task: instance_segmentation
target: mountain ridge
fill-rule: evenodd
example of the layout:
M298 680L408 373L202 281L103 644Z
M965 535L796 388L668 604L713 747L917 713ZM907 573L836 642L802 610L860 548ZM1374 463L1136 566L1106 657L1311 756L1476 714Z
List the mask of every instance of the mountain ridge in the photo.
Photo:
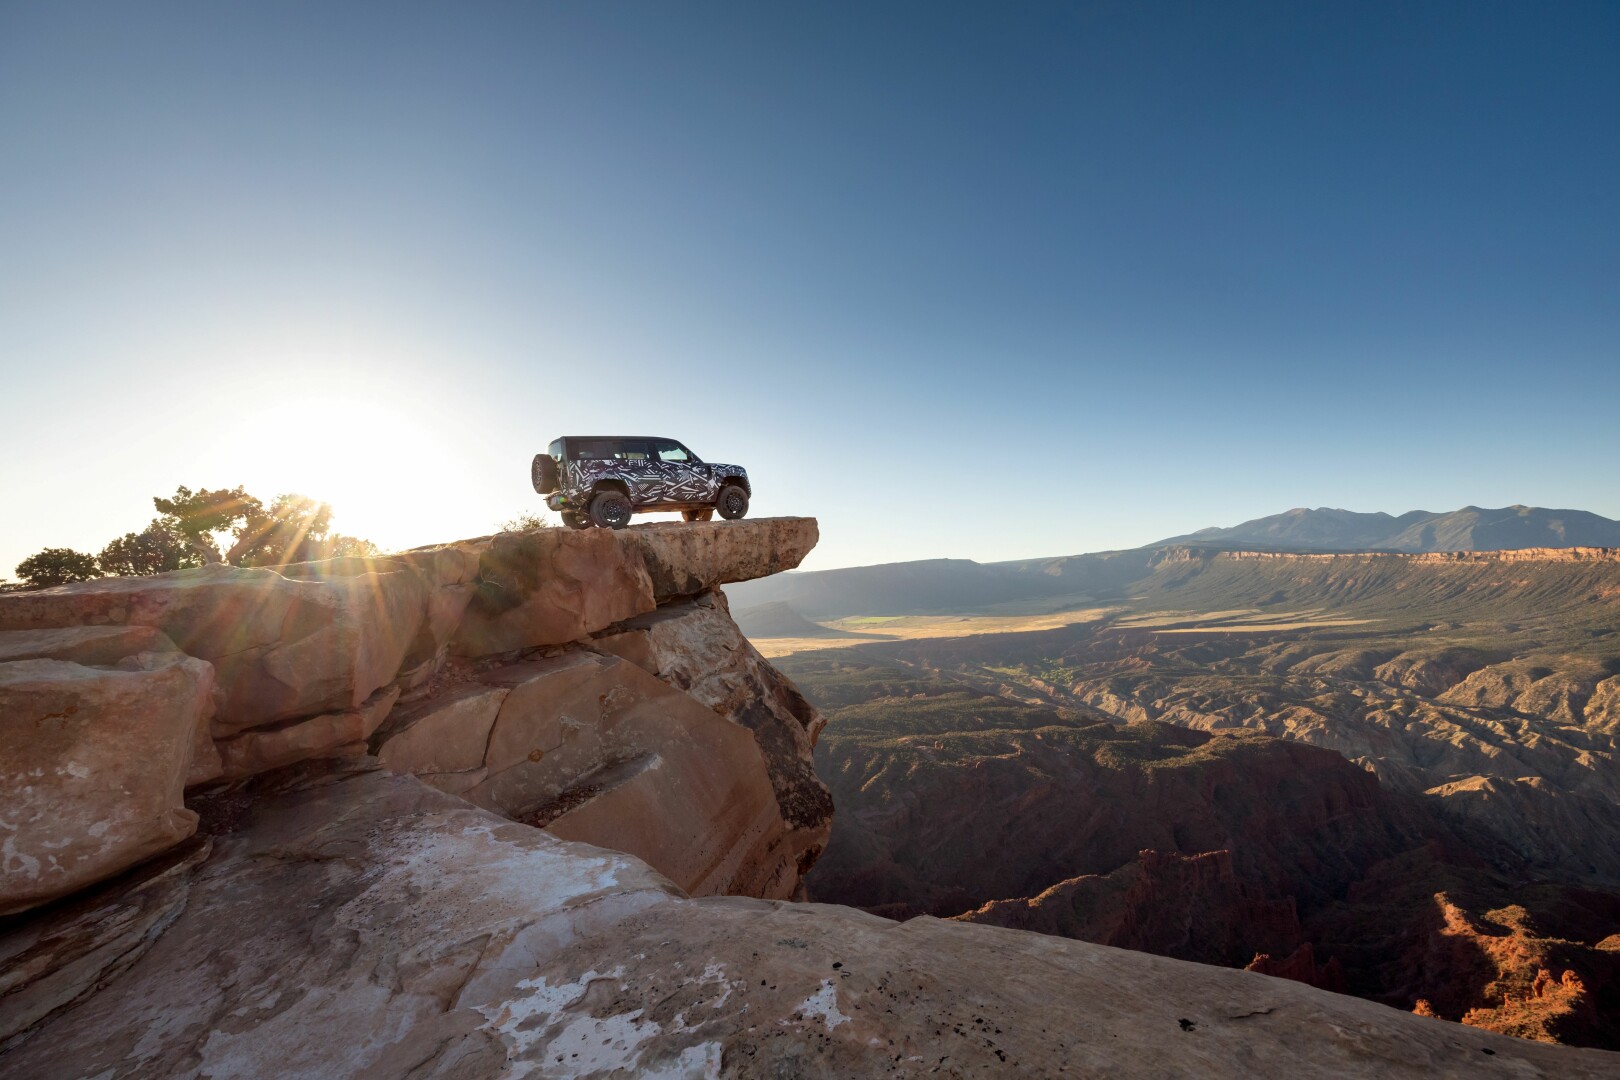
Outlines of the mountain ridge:
M1397 516L1381 512L1366 513L1326 507L1297 508L1227 527L1212 527L1158 541L1149 548L1182 543L1245 542L1276 544L1307 550L1385 550L1403 552L1426 552L1479 550L1510 550L1533 547L1620 546L1620 522L1583 510L1513 505L1496 509L1469 505L1450 512L1409 511Z

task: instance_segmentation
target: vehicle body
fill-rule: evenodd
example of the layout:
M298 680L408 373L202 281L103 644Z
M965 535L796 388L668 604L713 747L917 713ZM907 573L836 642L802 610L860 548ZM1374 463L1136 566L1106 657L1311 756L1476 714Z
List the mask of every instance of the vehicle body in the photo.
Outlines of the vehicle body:
M535 456L531 474L536 492L547 496L546 506L561 513L564 523L575 528L597 527L624 528L633 513L677 511L688 520L708 520L718 510L722 518L735 519L746 515L752 490L745 469L738 466L704 462L677 440L655 437L571 436L554 440L546 453Z

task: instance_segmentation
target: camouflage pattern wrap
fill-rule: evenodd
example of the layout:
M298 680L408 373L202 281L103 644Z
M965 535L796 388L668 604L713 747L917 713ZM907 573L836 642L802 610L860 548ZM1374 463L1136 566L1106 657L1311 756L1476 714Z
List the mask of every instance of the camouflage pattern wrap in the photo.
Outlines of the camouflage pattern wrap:
M552 510L569 508L586 511L595 486L604 481L617 481L623 484L636 508L675 504L679 506L698 504L713 506L724 480L738 479L745 489L749 488L746 471L740 467L725 464L647 460L593 460L567 461L562 467L560 489L546 500Z

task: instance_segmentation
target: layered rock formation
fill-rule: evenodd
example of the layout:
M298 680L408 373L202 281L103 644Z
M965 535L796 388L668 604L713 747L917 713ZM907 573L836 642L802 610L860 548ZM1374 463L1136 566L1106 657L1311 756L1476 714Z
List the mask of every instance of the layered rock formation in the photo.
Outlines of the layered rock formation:
M1515 1041L1266 977L997 928L919 919L902 925L848 909L786 902L826 841L832 804L809 763L822 718L736 631L718 584L793 565L816 540L813 521L787 520L497 536L378 560L336 560L266 576L219 569L0 597L0 726L7 916L0 920L0 1077L389 1077L1018 1075L1379 1077L1441 1074L1583 1077L1614 1074L1616 1056ZM1286 858L1136 856L1146 896L1246 898L1235 871L1340 875L1335 851L1389 840L1372 779L1307 747L1141 725L1099 752L1141 764L1134 794L1210 817L1186 842L1206 846L1255 822L1294 840ZM1242 775L1269 763L1312 774L1269 816ZM1254 904L1288 945L1292 907ZM1160 933L1156 923L1115 907L1121 935ZM1040 730L1008 753L1045 760ZM1313 961L1297 949L1275 964L1295 976ZM1107 837L1107 807L1096 806L1090 839Z
M896 913L919 910L1250 968L1525 1037L1620 1048L1615 944L1620 942L1620 756L1615 709L1620 698L1620 552L1588 549L1434 555L1223 553L1190 548L1166 552L1134 585L1130 605L1054 630L867 644L777 660L831 718L818 752L841 809L832 845L809 879L810 895ZM1244 729L1333 752L1360 769L1374 796L1358 810L1371 829L1313 829L1273 770L1253 760L1199 799L1164 794L1199 789L1191 779L1140 781L1177 757L1118 745L1108 761L1070 735L1067 755L1036 732L1101 720L1127 732L1154 722L1224 738ZM1083 845L1040 831L1049 816L1099 839ZM1313 848L1338 852L1338 869L1323 875L1309 862ZM1208 760L1184 752L1175 769L1217 777ZM1291 772L1331 791L1332 785L1299 762ZM969 894L940 887L960 880L979 889ZM1122 817L1097 824L1099 803Z
M271 570L215 566L146 578L110 579L0 597L0 796L8 810L0 912L25 909L112 875L187 838L195 826L182 789L244 778L314 758L379 755L384 764L512 818L540 822L562 836L603 843L643 856L691 892L788 897L825 843L832 807L810 764L818 717L739 637L715 591L720 585L796 565L818 538L813 519L765 519L600 531L543 530L491 537L375 559L340 559ZM606 630L617 643L640 635L656 642L626 662L595 642ZM617 626L639 615L669 627L702 625L698 634ZM722 694L712 673L736 674ZM710 672L709 685L682 673Z
M924 919L898 924L847 909L736 898L687 899L638 860L513 823L408 778L376 770L298 766L197 801L207 846L150 866L142 877L36 915L27 939L3 941L7 1022L32 1024L0 1052L0 1077L372 1077L376 1078L969 1076L1397 1078L1433 1076L1587 1078L1615 1075L1620 1056L1521 1041L1424 1018L1282 980L1032 934ZM99 973L100 990L40 973L48 956L63 962L68 940L87 941L79 966Z

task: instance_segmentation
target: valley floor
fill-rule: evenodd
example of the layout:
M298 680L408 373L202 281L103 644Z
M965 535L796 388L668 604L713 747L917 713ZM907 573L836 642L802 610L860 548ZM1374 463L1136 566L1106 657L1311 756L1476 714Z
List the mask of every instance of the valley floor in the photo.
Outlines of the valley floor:
M838 806L831 846L807 880L812 897L900 917L922 914L1012 926L1266 972L1518 1036L1620 1048L1620 768L1620 562L1380 556L1192 556L1166 559L1121 594L1068 599L1065 610L857 615L821 621L830 634L754 638L829 719L816 758Z

